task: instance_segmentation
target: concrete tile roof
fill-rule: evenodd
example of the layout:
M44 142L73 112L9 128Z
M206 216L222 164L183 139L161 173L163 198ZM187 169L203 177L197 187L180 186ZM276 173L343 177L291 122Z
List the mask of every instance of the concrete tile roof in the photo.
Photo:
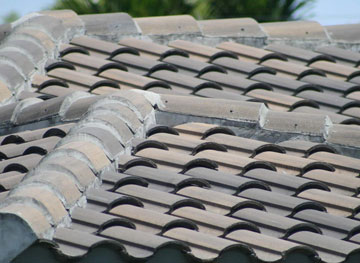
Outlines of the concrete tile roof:
M189 15L141 18L133 18L124 13L79 16L70 10L33 13L10 25L1 26L0 59L0 208L0 262L25 262L40 256L48 262L94 262L100 257L123 262L185 262L357 262L360 256L359 141L359 57L357 40L339 31L341 27L324 27L315 22L303 21L260 24L250 18L197 21ZM359 26L349 25L354 31Z

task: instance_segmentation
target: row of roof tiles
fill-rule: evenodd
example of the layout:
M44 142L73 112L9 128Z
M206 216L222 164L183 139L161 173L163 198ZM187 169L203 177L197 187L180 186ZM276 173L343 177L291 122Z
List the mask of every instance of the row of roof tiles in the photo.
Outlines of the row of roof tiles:
M340 64L349 62L343 59L338 61L340 67L339 71L335 69L330 74L338 74L335 79L323 77L324 72L303 68L296 64L283 61L284 57L280 54L232 43L223 43L219 47L226 48L225 52L214 48L194 47L183 41L176 41L170 45L181 49L174 49L153 44L147 44L144 49L142 41L130 40L124 40L120 42L127 47L85 38L78 38L72 41L80 48L67 45L61 49L65 61L76 65L60 63L52 63L47 67L50 76L54 76L67 81L70 85L63 82L36 76L33 80L33 85L40 88L46 95L38 95L26 92L21 93L19 97L37 96L43 99L77 90L89 90L100 94L110 92L119 87L119 81L121 88L136 87L165 93L169 87L176 87L178 92L188 89L196 95L213 97L234 98L242 100L265 100L271 108L278 110L291 110L310 113L322 113L329 110L333 123L356 123L358 115L357 98L357 84L337 80L341 75L345 77L356 72L349 73L353 68ZM334 59L327 55L319 55L314 52L272 45L269 49L280 50L286 54L290 53L300 61L316 61L333 64ZM302 82L272 74L274 69L278 70L278 74L294 74L303 75L307 82ZM343 51L335 48L331 48L325 52L344 58L350 51ZM244 59L249 59L256 62L261 61L261 65L253 64L233 59L234 55ZM163 57L162 62L137 56L140 46L141 55L149 55L158 59ZM109 58L118 53L111 62L97 58ZM241 95L231 91L240 90L247 95ZM100 76L85 76L82 71ZM149 78L130 75L134 73L151 77ZM211 65L194 59L212 61ZM231 73L236 73L232 78L228 78L227 70ZM262 65L269 62L273 69ZM78 74L68 69L80 69ZM148 66L139 70L139 64ZM189 84L184 88L184 78ZM329 94L324 97L319 90ZM200 74L200 80L192 77ZM283 95L276 94L280 86L280 91ZM337 113L342 113L351 117L345 117ZM57 86L71 86L65 89ZM295 88L289 94L289 88ZM344 94L349 98L340 98ZM177 70L182 74L173 73ZM90 51L92 56L86 56ZM25 64L20 59L18 63ZM282 68L287 71L281 73ZM123 70L130 70L129 74ZM240 78L240 75L249 79ZM95 67L92 72L91 65Z
M285 141L278 144L278 145L247 138L233 138L234 134L228 130L214 127L213 131L209 128L213 134L201 139L193 134L188 138L179 138L179 133L167 128L169 134L161 134L161 138L154 132L164 130L163 126L151 128L149 140L138 140L133 143L133 152L147 158L156 158L164 163L171 163L168 169L172 168L179 171L177 167L188 169L194 161L202 158L217 157L222 159L221 168L229 172L248 171L255 168L264 168L272 170L279 169L289 174L306 174L312 170L320 168L330 172L336 171L340 173L355 176L360 170L357 166L356 159L338 155L336 149L326 144L301 141ZM22 161L23 155L36 154L43 155L52 150L59 141L58 137L64 137L67 132L73 125L73 123L53 127L3 136L0 151L3 160L1 164L6 172L14 171L21 172L26 172L30 170L26 165L26 160ZM116 156L117 152L123 148L109 136L105 136L108 132L87 123L87 127L83 125L79 128L71 130L70 135L76 132L91 135L103 141L103 145L112 152L112 156ZM169 155L163 156L163 151L156 150L149 152L142 150L153 147L164 150L174 149L174 156ZM178 164L174 163L177 154L185 154L189 155L188 159L180 158ZM355 184L349 194L356 195L358 191ZM228 158L239 153L243 157L239 159ZM31 168L35 166L39 160L32 158ZM215 168L219 165L209 163L210 167ZM287 157L280 157L285 153L291 154ZM322 162L332 163L331 167ZM274 163L274 167L266 162ZM269 150L272 154L266 154ZM299 157L307 157L307 160ZM311 177L312 173L306 175ZM227 142L231 139L231 143Z
M61 11L46 11L32 14L8 26L2 26L9 33L2 42L0 56L6 60L1 63L0 87L2 88L2 100L9 98L13 94L18 94L29 86L29 80L38 68L41 72L44 64L48 58L55 58L59 44L68 42L75 35L82 35L85 31L88 36L95 36L110 40L118 40L130 35L137 36L142 33L144 35L179 35L187 34L192 35L197 32L211 28L216 24L221 27L227 25L227 28L240 28L240 36L247 38L246 33L249 29L249 36L259 36L255 31L263 32L263 27L266 32L259 35L269 34L275 39L283 34L276 35L276 32L286 31L290 37L289 32L300 34L299 38L309 37L310 39L327 37L326 30L317 23L304 21L273 23L259 25L251 19L240 19L197 21L189 16L177 16L157 17L133 19L125 13L78 16L73 12L68 10ZM329 56L317 56L310 52L299 59L307 63L315 57L322 57L325 61L312 63L313 72L320 72L316 69L328 70L333 67L336 72L327 72L345 77L352 76L352 71L341 66L330 67L326 60ZM357 63L358 59L356 55L336 49L323 48L321 52L325 53L329 52L341 61L345 59L345 62ZM295 74L300 76L307 68L299 66L288 69L291 70L285 74ZM286 64L276 61L268 60L262 67L269 63L280 71ZM235 68L242 68L246 71L260 70L250 65L235 63ZM89 70L98 72L102 66L109 67L107 63L101 66L101 61L93 61L88 58L87 63L95 62L95 68ZM112 45L105 46L110 52L115 51L114 55L118 52L131 54L134 50L130 51L118 48L111 51ZM174 57L168 59L181 65L190 62L183 58ZM285 52L293 52L297 58L300 51L295 52L288 48L279 47ZM221 58L214 64L227 65L227 59ZM202 69L206 65L199 62L191 70ZM206 54L214 53L214 48L202 49ZM122 55L117 58L131 61L131 56ZM264 51L254 56L264 56L268 53ZM184 55L184 53L176 50L173 54ZM79 56L72 55L67 59L72 60ZM165 54L164 47L156 50ZM112 39L114 32L118 33L116 39ZM298 30L288 30L295 26ZM151 28L154 32L148 31L146 27ZM225 49L231 49L231 46L227 47L225 42ZM237 27L243 23L245 27ZM252 45L260 45L255 41ZM129 43L136 47L136 43ZM280 48L275 46L275 51ZM108 37L100 34L105 33ZM246 52L251 51L243 48ZM301 33L303 28L305 32ZM324 32L319 34L320 30ZM347 90L351 87L345 87Z
M144 42L139 40L131 39L121 41L126 47L83 37L74 39L72 43L81 46L71 46L67 45L62 47L63 62L49 62L47 68L50 78L38 75L34 76L32 84L39 91L35 93L22 92L18 98L34 97L45 98L67 94L76 91L89 91L96 94L106 94L121 89L139 88L161 93L184 94L192 94L200 96L253 101L265 101L271 109L283 111L297 111L311 113L327 113L333 122L338 123L356 124L358 120L358 93L359 86L356 82L357 76L360 72L357 68L343 65L341 61L336 63L322 60L313 63L330 63L331 73L318 69L311 69L289 61L279 53L269 53L261 54L264 50L233 43L226 43L231 46L225 52L218 49L196 45L190 51L190 42L176 41L172 44L182 49L173 49L153 43L146 43L146 48L138 49ZM259 60L255 63L243 61L252 56ZM347 81L341 80L346 74L355 75ZM112 57L111 52L121 53ZM209 64L200 60L211 61ZM333 65L340 67L338 71ZM281 58L274 60L273 56ZM210 58L216 56L215 61ZM246 49L251 49L250 54ZM161 59L166 52L166 57ZM308 52L302 49L302 53ZM212 52L203 51L207 49ZM349 71L353 73L343 73Z
M355 132L360 128L356 125L334 124L323 114L314 115L309 113L295 112L280 112L268 109L264 104L255 102L215 99L206 101L201 98L163 94L155 105L163 112L199 116L207 118L226 118L254 128L252 133L264 131L275 131L283 133L291 133L306 136L315 136L318 141L325 141L331 144L342 145L348 147L358 147L358 142L356 134L349 136L345 135L351 131ZM141 125L146 115L152 108L149 103L132 98L139 109L134 111L125 103L121 101L122 96L133 96L131 91L117 91L109 95L94 96L84 92L78 91L69 94L44 100L37 98L27 98L19 102L0 107L3 113L1 117L1 127L5 131L11 127L24 126L41 121L54 120L65 122L79 120L83 115L96 109L116 111L122 110L116 117L126 121L132 132L136 132ZM122 127L112 115L106 116L100 111L93 118L101 120L120 129ZM128 132L122 131L121 136L129 137ZM276 142L275 136L272 142ZM311 117L312 122L308 123Z
M8 143L17 143L18 147L24 149L27 141L64 133L69 133L39 165L38 152L26 156L36 169L26 176L15 174L23 181L9 193L3 192L2 214L21 212L21 217L27 221L39 237L51 236L51 225L57 225L67 219L69 209L72 222L69 228L60 227L55 231L54 240L60 247L60 253L71 256L87 255L88 250L115 239L118 247L133 257L147 258L154 255L161 247L181 241L188 244L181 248L200 259L214 259L234 246L243 247L246 255L266 260L285 259L295 251L309 251L305 254L313 259L319 257L324 261L342 261L357 256L357 220L359 209L357 182L359 171L356 159L340 155L330 146L308 142L294 141L283 142L277 145L235 136L231 129L207 124L185 124L174 127L156 126L148 130L148 139L132 140L134 158L122 153L128 142L117 139L125 134L124 128L128 129L129 139L141 127L131 130L132 117L121 115L124 108L113 109L110 102L105 105L98 102L85 116L85 120L76 125L68 124L57 127L10 135L1 138L5 147ZM140 121L146 119L153 106L140 93L122 92L109 96L114 104L128 105ZM86 191L103 169L116 157L119 169L117 173L103 171L101 177L103 183L100 188ZM163 103L158 102L161 110L170 110L183 104L179 96L162 95ZM82 192L86 193L87 203L85 211L78 208L72 211L74 205L81 201ZM197 114L221 118L205 108ZM108 118L116 112L117 121L94 117L100 113ZM148 226L149 220L155 220L155 225ZM32 199L36 205L22 201ZM15 163L17 157L5 160ZM328 246L333 246L331 252L327 250ZM269 249L268 242L275 244ZM122 121L122 126L114 126ZM271 225L273 221L281 225ZM11 172L20 172L9 168Z
M277 151L282 147L274 145L255 155L254 159L267 153L275 158L243 170L241 165L232 163L229 170L221 157L225 154L232 154L237 160L226 158L231 161L245 160L244 151L249 155L248 148L236 147L238 140L242 141L242 145L252 145L258 149L263 142L234 136L229 129L207 124L189 123L172 128L161 126L156 126L148 131L148 138L140 143L136 142L133 147L134 157L124 156L119 157L119 172L104 172L101 176L103 183L100 189L88 191L86 208L76 208L72 214L72 223L70 228L57 228L54 238L61 252L69 256L82 256L99 245L112 240L119 242L117 246L125 250L130 257L147 258L152 256L163 247L181 241L187 244L183 249L201 260L211 260L225 253L235 245L243 244L244 254L250 256L253 252L257 258L265 261L288 260L295 251L309 251L305 255L313 260L318 257L324 262L349 262L358 256L358 208L360 204L358 198L348 196L343 190L352 179L357 180L358 172L349 173L357 164L357 159L347 160L353 163L342 163L343 167L339 168L334 160L345 157L332 152L331 147L311 145L315 152L305 158L304 143L298 142L298 148L293 141L283 143L285 148L283 154ZM327 165L310 167L301 177L295 177L277 165L278 155L294 162L282 163L288 168L304 160L325 154ZM221 151L222 155L201 156L195 155L199 161L185 164L197 140L211 141L213 145L203 149L199 153ZM227 136L225 144L219 142L218 148L225 147L226 153L221 149L214 150L216 143L213 138ZM327 180L323 181L321 177L322 173L327 174L323 178L342 177L337 186ZM288 148L302 150L302 154L290 152L284 153ZM152 154L146 156L145 152L152 150ZM176 135L178 140L168 140ZM331 166L338 168L328 171Z
M260 24L252 18L219 19L209 20L200 20L196 21L193 17L186 15L133 18L125 13L99 14L93 15L84 15L78 16L73 12L69 10L62 10L58 11L47 11L39 12L40 15L49 16L46 18L42 18L38 21L43 20L49 23L45 27L55 28L58 34L61 30L52 23L51 17L62 20L67 27L77 27L84 26L88 35L95 35L99 36L110 35L110 33L128 35L134 34L153 35L186 34L201 35L209 37L237 37L266 38L275 39L279 38L300 39L316 39L332 41L358 41L359 39L355 36L358 29L359 28L355 25L322 26L318 23L313 21L293 21L287 22L265 23ZM1 26L1 37L3 38L11 32L13 25L6 24ZM122 32L118 32L119 25ZM346 32L347 30L352 32Z

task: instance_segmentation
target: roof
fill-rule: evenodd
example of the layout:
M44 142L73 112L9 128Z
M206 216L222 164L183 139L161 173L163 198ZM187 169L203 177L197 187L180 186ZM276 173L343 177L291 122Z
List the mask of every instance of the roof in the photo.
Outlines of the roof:
M360 25L348 25L324 27L315 22L303 21L259 24L251 18L197 21L190 16L135 18L123 13L78 16L74 12L65 10L33 13L12 24L0 27L3 37L0 46L0 84L2 104L0 108L0 218L0 262L27 262L41 259L47 262L96 262L105 258L109 262L358 262L360 257L359 126L360 59L357 35Z

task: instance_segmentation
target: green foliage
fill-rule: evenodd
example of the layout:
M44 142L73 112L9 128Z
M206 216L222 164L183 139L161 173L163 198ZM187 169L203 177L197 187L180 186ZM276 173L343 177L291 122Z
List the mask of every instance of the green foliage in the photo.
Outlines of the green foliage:
M101 13L122 12L126 12L135 17L151 16L170 15L180 14L191 13L194 6L191 2L186 1L162 0L97 0L99 1L91 0L58 0L55 5L53 9L71 9L80 14Z
M225 18L242 17L251 17L260 22L264 22L290 20L295 20L301 18L294 16L295 12L303 10L316 0L58 0L52 9L71 9L80 14L104 13L119 12L126 12L135 17L154 16L184 14L190 14L199 19Z
M19 18L19 14L17 12L13 11L10 12L6 15L3 17L2 18L3 22L6 23L10 23L18 19Z
M268 22L275 21L294 20L301 18L299 17L295 17L294 13L314 2L314 0L261 0L228 0L224 1L212 0L208 0L204 1L199 1L202 15L205 18L223 18L246 17L250 17L255 18L259 22Z

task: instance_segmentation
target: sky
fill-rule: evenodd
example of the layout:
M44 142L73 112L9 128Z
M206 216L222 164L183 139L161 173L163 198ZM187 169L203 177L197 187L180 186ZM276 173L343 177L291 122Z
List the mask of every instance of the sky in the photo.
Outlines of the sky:
M312 9L308 12L306 12L307 16L307 19L316 21L323 25L331 25L353 23L360 23L360 0L316 0L315 4L314 4ZM7 14L12 11L16 11L20 16L22 16L28 13L37 11L45 9L53 4L55 0L0 0L0 24L3 17Z

